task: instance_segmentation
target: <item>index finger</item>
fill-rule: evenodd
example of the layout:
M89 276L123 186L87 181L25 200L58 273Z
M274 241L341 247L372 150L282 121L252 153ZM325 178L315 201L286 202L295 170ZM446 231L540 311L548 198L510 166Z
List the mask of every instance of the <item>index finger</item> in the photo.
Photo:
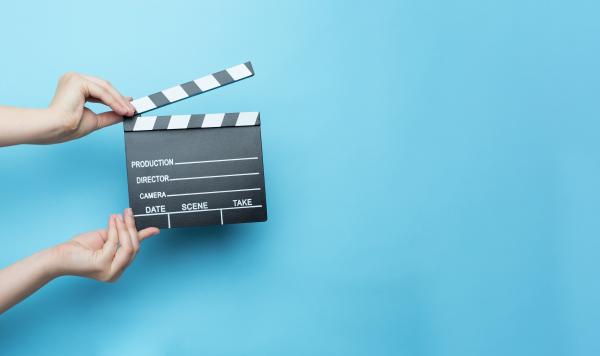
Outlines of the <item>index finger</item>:
M106 258L110 258L112 259L117 250L118 238L115 221L115 215L111 215L109 219L107 238L105 243L103 247L103 253Z
M117 216L116 220L116 224L119 241L120 245L116 252L115 257L111 265L111 274L113 279L118 278L126 267L127 267L134 257L134 252L133 248L131 244L131 239L123 221L121 217Z
M90 97L98 99L104 104L108 106L115 111L118 115L124 115L128 114L129 108L120 102L109 90L90 80L84 77L84 82L85 88L87 92L86 99Z
M99 85L110 92L111 95L123 106L128 109L126 115L129 116L134 115L135 109L130 102L132 100L127 100L127 97L123 96L111 83L103 79L96 77L82 74L83 77Z

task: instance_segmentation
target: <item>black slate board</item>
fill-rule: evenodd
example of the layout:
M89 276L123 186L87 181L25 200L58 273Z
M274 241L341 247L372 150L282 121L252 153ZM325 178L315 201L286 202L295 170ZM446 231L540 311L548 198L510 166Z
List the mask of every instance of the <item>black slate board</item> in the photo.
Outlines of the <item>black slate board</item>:
M137 229L153 226L161 228L168 228L266 221L267 215L260 124L259 119L254 126L228 126L205 128L199 128L167 129L169 125L158 117L153 127L144 131L134 131L134 118L125 123L126 157L130 205L135 213ZM193 126L193 115L188 126ZM228 115L221 124L226 125Z

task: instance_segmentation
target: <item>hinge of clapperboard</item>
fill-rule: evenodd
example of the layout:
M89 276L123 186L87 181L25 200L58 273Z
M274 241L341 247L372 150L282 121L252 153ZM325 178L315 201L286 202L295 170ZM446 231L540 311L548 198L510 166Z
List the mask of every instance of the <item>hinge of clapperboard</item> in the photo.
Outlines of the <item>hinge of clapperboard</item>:
M156 129L212 128L217 127L246 126L260 125L260 114L256 112L245 112L210 114L158 116L139 116L150 111L188 98L254 76L254 71L250 61L229 68L161 91L154 94L136 99L131 102L137 113L130 119L124 121L124 131L146 131Z

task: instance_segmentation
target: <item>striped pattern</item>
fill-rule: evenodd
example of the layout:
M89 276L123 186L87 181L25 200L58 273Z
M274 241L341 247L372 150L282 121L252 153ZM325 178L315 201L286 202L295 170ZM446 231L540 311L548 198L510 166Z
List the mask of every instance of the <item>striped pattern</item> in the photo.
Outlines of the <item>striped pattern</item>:
M250 61L200 78L189 82L166 89L148 96L136 99L131 102L135 108L138 115L143 113L201 93L253 76L254 72Z
M260 113L256 112L242 112L238 113L228 113L208 114L186 115L156 116L138 116L124 121L124 131L128 132L135 131L172 130L195 128L212 128L223 127L256 126L260 126Z

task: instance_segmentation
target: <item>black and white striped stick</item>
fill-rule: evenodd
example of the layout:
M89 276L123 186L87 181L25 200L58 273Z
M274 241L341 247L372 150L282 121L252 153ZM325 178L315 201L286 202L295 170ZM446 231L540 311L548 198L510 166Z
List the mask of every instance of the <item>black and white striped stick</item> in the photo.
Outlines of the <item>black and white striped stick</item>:
M250 62L246 62L212 74L161 91L154 94L136 99L131 102L136 110L136 115L185 99L189 97L203 93L252 76L254 75L254 71Z
M238 113L226 113L208 114L186 115L156 116L138 116L124 121L124 131L128 132L137 131L170 130L176 130L192 128L208 128L225 127L256 126L260 125L260 114L257 112L240 112Z

